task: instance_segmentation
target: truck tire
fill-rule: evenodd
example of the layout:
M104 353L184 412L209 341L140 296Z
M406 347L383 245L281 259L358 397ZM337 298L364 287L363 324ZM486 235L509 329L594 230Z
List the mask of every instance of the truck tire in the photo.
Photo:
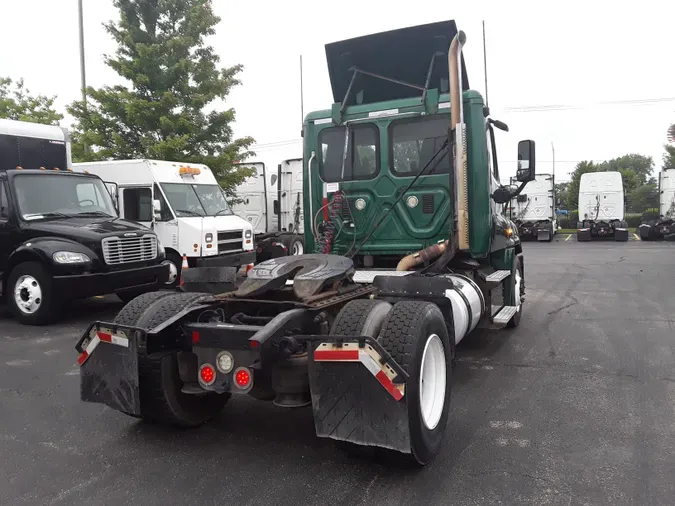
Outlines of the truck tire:
M412 454L405 456L409 462L416 465L426 465L440 452L447 424L451 392L451 347L448 329L441 310L433 303L418 301L402 301L395 304L388 314L378 338L381 345L390 353L392 357L409 375L406 390L409 434Z
M170 274L167 282L165 285L166 288L176 288L180 281L182 261L182 257L177 253L167 249L165 262L168 266L170 270Z
M301 255L304 254L304 241L302 236L295 234L286 234L282 236L282 242L288 250L288 255L291 256Z
M181 391L182 385L178 368L177 351L165 351L145 356L139 356L139 374L141 417L146 422L177 427L194 427L202 425L219 413L230 398L230 394L206 393L202 395L185 394ZM192 293L153 292L140 295L122 309L115 319L115 323L148 329L152 329L189 305L208 295Z
M8 277L7 286L7 304L16 318L21 324L38 326L47 324L53 320L58 308L58 300L54 296L52 288L52 277L40 262L24 262L14 267Z
M522 315L523 307L522 298L525 292L524 277L521 261L519 256L516 256L515 258L511 276L507 277L507 281L513 283L511 289L515 291L516 295L516 302L518 309L506 326L508 328L515 328L519 325Z

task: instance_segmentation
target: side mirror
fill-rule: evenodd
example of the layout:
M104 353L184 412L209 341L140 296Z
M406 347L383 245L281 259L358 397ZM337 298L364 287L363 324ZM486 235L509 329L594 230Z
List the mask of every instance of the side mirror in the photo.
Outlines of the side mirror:
M157 219L161 218L161 201L158 199L154 199L153 202L153 210L154 218Z
M531 140L523 140L518 143L518 166L516 175L516 179L518 182L525 183L535 180L535 142Z

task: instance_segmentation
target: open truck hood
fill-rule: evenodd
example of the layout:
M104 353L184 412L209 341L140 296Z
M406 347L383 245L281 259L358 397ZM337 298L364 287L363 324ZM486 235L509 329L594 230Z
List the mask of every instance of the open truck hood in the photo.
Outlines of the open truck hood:
M334 102L342 102L351 81L354 67L367 72L406 82L418 86L424 87L432 55L437 51L443 55L437 57L429 88L438 88L441 93L448 93L448 48L458 31L455 20L451 20L378 33L327 44L325 49ZM354 105L358 92L363 91L362 104L421 96L421 91L407 86L367 76L360 75L347 105ZM462 57L462 86L464 90L470 89L464 61Z

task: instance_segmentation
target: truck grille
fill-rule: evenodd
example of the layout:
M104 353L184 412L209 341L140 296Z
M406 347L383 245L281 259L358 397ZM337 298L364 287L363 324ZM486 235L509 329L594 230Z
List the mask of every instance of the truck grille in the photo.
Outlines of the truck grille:
M102 240L102 246L104 259L107 265L117 265L154 260L157 256L157 239L155 235L151 234L134 237L107 237Z
M242 243L243 231L241 230L234 231L218 232L218 250L219 254L236 251L242 250Z

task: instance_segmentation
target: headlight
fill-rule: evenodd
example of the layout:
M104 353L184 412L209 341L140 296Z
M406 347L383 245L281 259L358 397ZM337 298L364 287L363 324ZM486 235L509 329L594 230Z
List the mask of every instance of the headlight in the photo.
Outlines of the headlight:
M164 255L165 253L165 249L163 245L159 240L159 238L157 242L158 254L160 255Z
M245 232L245 237L246 239L250 239L252 236L252 231L249 229L248 228Z
M54 262L61 264L73 264L86 263L92 261L86 254L74 252L66 251L58 251L53 254L53 258Z
M207 233L205 236L205 242L208 243L212 243L213 241L213 234L211 233Z

